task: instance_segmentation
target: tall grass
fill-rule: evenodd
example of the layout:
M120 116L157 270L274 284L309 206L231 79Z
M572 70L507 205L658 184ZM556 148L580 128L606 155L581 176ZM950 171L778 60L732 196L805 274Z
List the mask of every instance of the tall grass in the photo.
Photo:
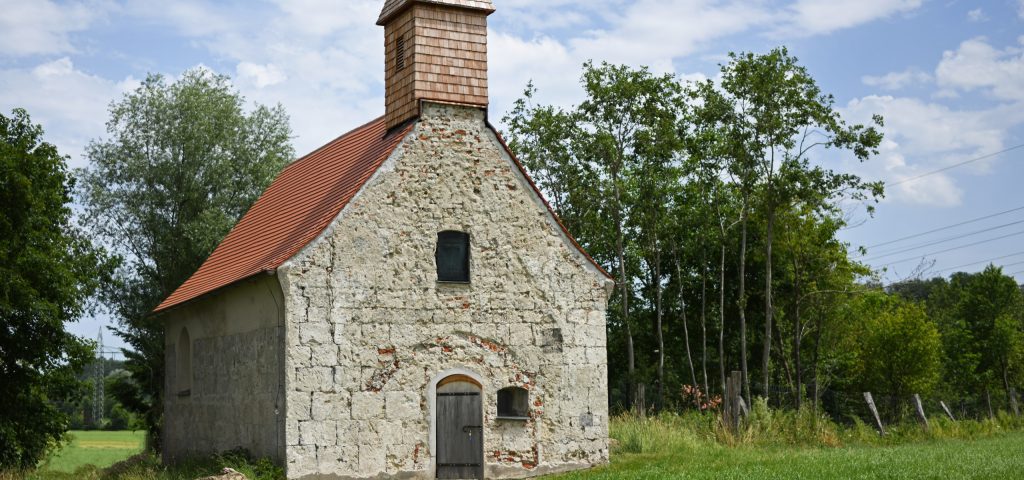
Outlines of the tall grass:
M831 448L856 445L879 446L944 439L974 439L993 436L1012 431L1024 431L1024 420L1002 412L993 419L952 421L947 418L933 417L927 429L915 422L907 421L888 426L886 435L881 437L875 428L856 418L848 425L839 424L825 415L806 408L797 411L773 409L763 400L755 400L749 415L742 423L738 432L732 432L724 426L717 412L664 413L656 416L644 417L628 414L613 418L609 428L613 442L613 452L633 454L660 454L701 449L742 446L775 447L789 446Z

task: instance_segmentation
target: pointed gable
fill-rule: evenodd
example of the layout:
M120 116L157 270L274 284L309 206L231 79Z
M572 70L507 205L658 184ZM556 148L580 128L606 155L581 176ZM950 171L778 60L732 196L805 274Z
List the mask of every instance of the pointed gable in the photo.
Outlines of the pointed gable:
M153 311L160 312L255 275L276 269L319 235L341 211L390 155L411 128L412 124L387 132L384 119L380 118L344 135L286 167L196 272Z

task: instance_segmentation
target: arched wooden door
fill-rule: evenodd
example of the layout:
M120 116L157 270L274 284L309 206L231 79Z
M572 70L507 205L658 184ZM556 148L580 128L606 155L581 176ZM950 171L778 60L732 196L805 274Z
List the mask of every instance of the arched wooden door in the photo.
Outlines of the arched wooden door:
M438 479L483 479L484 468L483 457L483 423L481 386L471 378L459 374L445 379L438 383L436 393L436 433L437 449L436 470Z

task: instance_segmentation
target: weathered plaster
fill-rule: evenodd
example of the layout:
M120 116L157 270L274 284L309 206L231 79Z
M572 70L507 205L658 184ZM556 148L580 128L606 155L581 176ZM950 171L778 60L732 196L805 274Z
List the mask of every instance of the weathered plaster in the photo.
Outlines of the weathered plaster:
M283 298L276 276L259 276L172 310L164 315L165 329L166 374L164 408L163 453L165 461L174 462L192 455L206 454L244 447L255 455L269 457L283 463L284 454L283 417ZM191 338L192 366L191 390L187 396L179 394L176 355L181 328L187 328Z
M590 466L608 461L605 313L609 282L567 240L485 123L483 110L425 103L421 118L399 148L321 236L277 272L285 297L286 464L289 478L366 478L383 475L429 478L433 476L431 388L443 371L461 368L476 373L484 389L485 459L488 477L520 477ZM438 284L434 262L436 233L443 230L461 230L471 234L471 284ZM530 390L531 419L525 423L496 421L496 391L514 384Z

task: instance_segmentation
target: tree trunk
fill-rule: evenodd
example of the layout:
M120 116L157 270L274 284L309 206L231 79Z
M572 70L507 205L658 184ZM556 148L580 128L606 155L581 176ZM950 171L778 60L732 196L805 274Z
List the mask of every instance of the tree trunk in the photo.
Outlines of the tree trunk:
M778 343L778 349L777 356L781 362L783 371L787 383L792 390L795 386L794 377L784 350L784 337L782 334L781 328L776 324L773 329ZM767 391L766 393L766 399L767 397Z
M801 365L801 353L802 327L800 314L801 314L800 306L801 290L799 265L799 261L794 258L794 281L795 293L794 324L793 349L795 381L795 389L794 394L795 406L798 411L801 407L803 391Z
M745 313L746 304L745 287L745 263L747 243L747 225L746 200L744 198L741 215L741 240L739 274L739 295L738 302L740 325L741 349L741 370L743 378L744 388L744 396L749 402L750 398L750 383L748 373L747 350L746 320Z
M700 319L701 329L702 356L701 361L702 366L704 394L709 396L709 387L707 367L707 339L706 316L706 294L707 272L707 265L706 250L702 245L702 261L701 266L702 270L701 281L702 279L701 292L701 315Z
M725 238L723 233L720 255L719 270L719 321L718 328L719 332L718 343L719 365L720 374L721 390L724 394L726 387L726 367L724 343L725 296L725 271L726 251Z
M626 273L626 266L624 256L624 240L621 207L621 194L618 183L618 172L612 169L612 179L615 201L616 241L616 251L619 268L619 290L622 297L621 303L623 322L626 327L627 339L627 407L631 407L634 395L635 375L635 362L634 343L629 316L629 283Z
M821 318L823 315L819 304L819 310L818 315L815 315L815 341L814 348L812 352L812 364L814 388L813 391L813 408L816 413L819 409L820 386L819 369L819 356L821 337Z
M686 351L688 364L691 376L691 384L694 388L698 386L694 365L692 359L688 329L686 311L686 305L684 295L684 291L682 287L682 276L680 264L677 257L676 267L680 285L680 290L679 295L683 329L684 333L684 342L686 346Z
M765 335L764 348L762 360L763 368L763 386L765 398L769 398L770 361L773 321L772 290L772 247L774 224L775 219L772 207L769 207L769 212L767 221L766 244L766 266L765 289ZM769 189L769 197L772 191Z
M664 375L665 353L663 330L663 324L661 266L660 246L656 240L655 245L655 262L654 275L656 302L656 335L658 346L658 357L657 376L658 380L656 409L660 411L664 404ZM685 319L684 321L684 330L685 328Z

